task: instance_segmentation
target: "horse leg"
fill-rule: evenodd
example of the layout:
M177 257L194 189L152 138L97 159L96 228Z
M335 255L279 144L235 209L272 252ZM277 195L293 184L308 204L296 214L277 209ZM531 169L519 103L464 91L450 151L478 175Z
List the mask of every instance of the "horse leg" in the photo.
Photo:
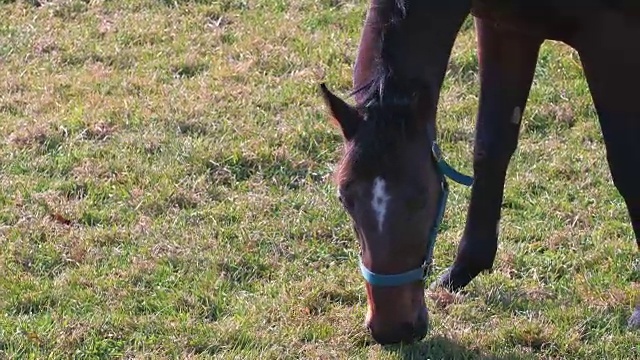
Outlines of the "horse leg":
M638 247L640 248L640 108L637 103L640 98L638 87L640 80L640 44L637 40L640 36L640 18L627 17L620 13L606 13L601 15L578 35L574 46L579 53L598 116L604 140L609 168L615 186L625 201ZM630 327L640 328L640 302L638 302L629 322Z
M479 112L477 116L474 155L474 181L464 234L458 246L456 257L453 264L432 286L443 286L454 291L465 286L482 271L492 268L497 250L498 230L506 172L512 156L517 146L521 117L525 108L536 66L539 49L544 39L512 30L495 27L491 22L476 18L475 23L477 36L480 84Z

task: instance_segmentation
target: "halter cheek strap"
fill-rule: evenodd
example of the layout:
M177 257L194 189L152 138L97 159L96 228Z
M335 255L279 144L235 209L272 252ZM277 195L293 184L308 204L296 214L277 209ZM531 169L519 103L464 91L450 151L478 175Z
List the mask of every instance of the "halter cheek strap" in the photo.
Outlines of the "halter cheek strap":
M442 189L438 204L438 209L437 216L431 229L427 243L427 252L421 265L417 268L403 273L387 275L375 273L367 269L360 256L359 263L360 271L365 280L370 284L374 286L387 287L398 286L418 281L423 281L429 274L431 270L433 251L437 235L444 216L449 191L446 179L448 177L453 181L462 185L469 186L473 185L473 178L457 171L453 168L442 158L440 149L434 140L432 147L432 155L436 161L438 171L441 176L441 183Z

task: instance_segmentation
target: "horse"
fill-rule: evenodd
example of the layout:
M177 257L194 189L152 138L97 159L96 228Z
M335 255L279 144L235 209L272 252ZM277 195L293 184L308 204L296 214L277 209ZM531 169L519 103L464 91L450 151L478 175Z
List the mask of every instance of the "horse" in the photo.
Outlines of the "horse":
M339 199L352 224L360 251L359 267L365 282L367 305L365 324L374 341L381 344L410 343L422 340L429 331L429 318L424 299L425 279L431 270L433 246L446 201L448 189L447 178L472 187L464 230L453 263L431 286L456 291L462 289L479 274L492 268L497 251L498 231L507 168L518 143L520 125L528 97L541 44L546 40L556 40L569 45L579 54L604 139L607 161L614 184L626 205L637 244L640 249L640 151L637 144L640 140L640 108L636 104L640 94L640 6L632 0L370 0L353 69L353 106L332 93L323 82L319 86L329 116L341 131L343 153L334 174ZM448 166L437 145L436 112L441 88L454 42L463 23L471 14L476 32L480 87L473 151L473 177L464 176ZM640 328L640 307L638 303L629 319L629 327Z

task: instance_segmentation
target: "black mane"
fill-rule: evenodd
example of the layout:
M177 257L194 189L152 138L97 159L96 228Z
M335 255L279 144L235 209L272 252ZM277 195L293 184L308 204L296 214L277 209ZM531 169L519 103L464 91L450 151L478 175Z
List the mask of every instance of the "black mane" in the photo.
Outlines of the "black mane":
M376 5L378 10L375 26L381 29L380 42L376 48L381 50L375 56L375 65L370 79L353 91L350 96L358 96L357 107L366 120L360 127L349 152L350 172L354 172L361 176L373 175L383 169L393 172L393 168L396 166L398 151L408 138L416 135L417 119L415 109L418 96L428 96L429 89L426 83L420 79L403 76L396 70L402 68L404 59L400 55L401 43L411 36L403 22L410 11L406 0L382 0Z
M375 27L381 29L377 47L379 51L375 56L375 62L371 77L368 81L351 92L350 96L359 98L357 106L361 112L368 115L370 121L391 121L391 115L408 110L415 102L416 96L429 91L427 84L422 80L416 77L411 78L401 74L398 70L405 66L403 55L400 51L412 34L407 32L409 28L407 19L410 11L409 0L380 0L370 6L376 8L377 17L373 19Z
M399 102L403 104L405 95L393 88L398 86L400 82L395 73L394 68L399 64L396 53L397 43L401 35L402 21L407 17L407 8L405 0L382 0L377 4L370 5L376 7L377 18L372 20L375 22L374 26L381 29L378 47L380 51L375 57L375 66L370 80L356 89L350 94L351 96L362 95L364 100L358 105L362 111L367 108L388 105L394 105Z

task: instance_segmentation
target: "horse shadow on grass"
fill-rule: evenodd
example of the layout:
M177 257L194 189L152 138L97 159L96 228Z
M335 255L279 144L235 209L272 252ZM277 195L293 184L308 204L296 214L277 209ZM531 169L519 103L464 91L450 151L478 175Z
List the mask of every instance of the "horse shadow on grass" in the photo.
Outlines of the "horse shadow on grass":
M480 350L472 350L465 347L448 338L440 336L432 336L418 343L410 345L404 345L384 346L385 351L399 355L401 359L412 360L428 360L520 360L531 359L520 354L515 353L504 356L497 356L481 352Z

